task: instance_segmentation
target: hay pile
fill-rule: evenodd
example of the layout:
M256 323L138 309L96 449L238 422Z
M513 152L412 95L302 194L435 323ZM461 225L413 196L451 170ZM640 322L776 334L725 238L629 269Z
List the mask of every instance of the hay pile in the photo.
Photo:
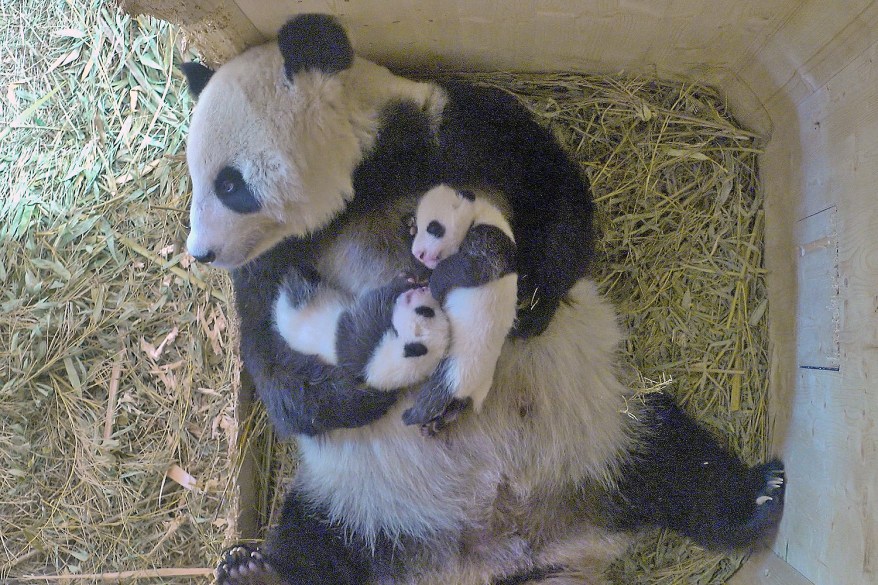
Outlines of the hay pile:
M190 104L179 74L172 69L178 35L170 26L147 19L132 20L118 13L110 2L23 0L4 4L0 27L4 58L0 74L0 176L4 177L0 202L0 582L26 575L82 574L159 569L169 583L183 569L211 568L230 525L234 409L238 369L225 274L189 265L184 251L189 185L182 153Z
M183 248L189 188L182 152L190 103L173 64L184 49L174 28L155 21L121 16L106 0L22 1L0 18L4 57L0 87L0 168L5 196L0 202L0 554L0 580L22 576L162 570L163 582L191 582L182 569L202 573L213 565L224 540L233 532L234 488L231 484L244 440L259 444L262 470L287 477L290 447L264 440L265 415L258 408L239 436L234 402L239 383L229 284L224 274L189 264ZM687 408L751 462L765 457L767 360L766 305L762 263L762 203L756 175L757 137L738 128L715 93L701 86L592 76L530 76L494 74L475 78L517 94L570 148L592 180L604 225L599 281L617 303L631 332L628 349L632 361L647 380L666 380ZM671 535L652 533L613 570L618 584L723 583L741 559L707 554ZM268 518L280 492L272 488L260 492L258 510Z

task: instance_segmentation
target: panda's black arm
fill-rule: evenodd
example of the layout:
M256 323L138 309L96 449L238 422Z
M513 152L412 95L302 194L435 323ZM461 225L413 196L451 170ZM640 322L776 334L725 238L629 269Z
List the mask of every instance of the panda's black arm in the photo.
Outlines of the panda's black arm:
M286 242L233 273L236 301L241 327L240 335L241 353L245 368L253 379L257 391L277 431L283 436L295 434L318 435L337 428L352 428L366 425L382 417L397 400L399 393L380 391L359 385L344 368L324 365L315 356L306 356L292 351L273 325L273 307L282 277L291 265L300 260L293 245Z
M457 253L442 260L436 267L430 276L429 285L433 297L441 303L452 289L459 287L477 287L516 271L516 245L502 230L494 226L483 224L471 228L463 240Z

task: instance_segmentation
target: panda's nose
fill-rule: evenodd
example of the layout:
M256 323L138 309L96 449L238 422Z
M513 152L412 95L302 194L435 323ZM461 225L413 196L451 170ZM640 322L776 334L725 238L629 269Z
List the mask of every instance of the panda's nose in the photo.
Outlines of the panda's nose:
M216 257L215 253L213 251L209 251L201 255L193 255L196 261L203 263L209 263L214 261Z

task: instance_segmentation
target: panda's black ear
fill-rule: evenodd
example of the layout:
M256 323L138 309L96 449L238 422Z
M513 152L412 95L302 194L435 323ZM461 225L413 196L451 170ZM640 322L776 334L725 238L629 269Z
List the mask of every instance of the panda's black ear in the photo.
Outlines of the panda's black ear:
M186 77L190 91L193 96L198 97L208 82L215 72L215 71L197 62L185 62L180 65L180 68Z
M331 74L347 69L353 62L354 52L345 30L334 17L324 14L302 14L291 19L280 29L278 37L279 49L284 59L286 75L290 79L300 71L312 69Z
M475 194L473 191L466 189L461 190L457 191L458 195L462 198L472 202L475 201Z

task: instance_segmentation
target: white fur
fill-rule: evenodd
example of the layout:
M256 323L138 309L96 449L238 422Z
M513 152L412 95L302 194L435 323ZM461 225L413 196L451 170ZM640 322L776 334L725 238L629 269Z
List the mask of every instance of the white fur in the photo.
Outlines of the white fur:
M413 99L438 122L446 97L437 85L406 80L371 62L356 58L350 68L330 76L312 70L298 74L292 84L284 76L282 56L274 42L250 49L217 70L204 89L192 117L187 144L187 157L193 188L187 249L197 257L213 251L216 266L229 269L243 265L289 236L303 236L327 224L330 219L343 210L353 193L351 174L375 140L379 109L393 99ZM228 164L237 167L263 207L255 213L239 214L223 206L213 188L217 173Z
M338 361L336 349L336 334L339 319L346 308L347 300L342 294L328 287L321 287L317 294L301 307L293 307L285 290L281 288L279 296L275 303L275 327L290 347L297 352L308 355L318 355L326 364L336 365Z
M393 317L394 332L389 330L378 345L367 365L365 378L368 385L376 389L391 390L407 387L426 380L435 369L446 352L450 329L448 318L437 303L424 288L405 292L396 299ZM415 342L424 344L429 349L425 355L414 357L403 357L405 344ZM427 318L417 315L414 311L415 306L428 306L436 312L433 318Z
M474 202L460 196L456 190L443 183L427 191L419 200L415 218L416 231L412 246L412 254L429 268L433 269L443 259L456 253L470 228L476 225L485 224L494 226L500 229L514 242L514 236L508 221L497 207L482 195L477 195ZM427 227L432 220L439 220L445 229L445 233L440 239L428 233Z
M517 301L517 274L510 274L478 287L455 288L446 297L443 306L451 323L452 342L448 355L448 368L445 372L445 386L454 390L454 396L458 398L472 397L474 409L479 412L492 384L495 367L506 337L514 323ZM498 228L514 242L512 229L501 211L482 194L476 194L474 201L461 196L458 191L443 183L429 190L420 198L416 212L416 232L412 247L412 254L430 268L435 268L441 261L458 252L462 242L471 228L480 225L490 225ZM437 237L428 232L428 225L434 220L439 222L445 230L443 236Z
M454 289L447 295L443 307L450 321L453 334L451 346L448 353L449 365L446 375L447 386L456 389L455 396L459 398L472 397L474 409L479 412L492 384L496 365L506 338L514 323L516 313L517 279L516 274L510 274L479 287Z
M527 340L506 341L497 363L492 386L479 416L464 416L448 429L447 437L423 438L416 427L403 425L401 414L414 400L408 395L385 416L367 427L335 430L319 437L299 436L301 458L295 482L305 495L328 510L332 520L374 542L379 534L424 539L442 533L434 542L453 546L490 534L482 548L510 555L506 569L531 553L535 562L573 562L573 556L588 558L618 550L618 543L602 538L604 532L584 522L579 543L570 523L583 522L564 515L562 502L569 501L575 487L592 480L603 484L628 451L630 441L621 410L626 389L616 377L616 354L621 337L611 306L597 294L593 282L578 282L543 334ZM316 73L300 74L292 84L286 80L276 43L249 50L219 69L202 93L191 122L187 152L193 187L189 250L197 256L213 250L218 267L239 267L287 236L304 236L344 208L351 193L351 171L374 142L381 107L396 98L416 100L439 123L446 96L436 85L408 81L357 57L351 69L329 77ZM355 234L344 233L321 248L320 271L353 295L385 283L400 269L390 250ZM222 207L212 189L216 171L227 165L236 165L264 207L257 213L241 215ZM491 579L475 567L479 560L461 549L457 561L431 564L438 576L423 579L423 583L483 584ZM505 481L527 515L523 519L509 518L510 531L492 531L486 516L495 509L498 486ZM531 548L560 541L571 542L569 560L556 550L555 556ZM371 258L373 263L351 267L351 245L359 258ZM373 245L370 256L361 250Z

